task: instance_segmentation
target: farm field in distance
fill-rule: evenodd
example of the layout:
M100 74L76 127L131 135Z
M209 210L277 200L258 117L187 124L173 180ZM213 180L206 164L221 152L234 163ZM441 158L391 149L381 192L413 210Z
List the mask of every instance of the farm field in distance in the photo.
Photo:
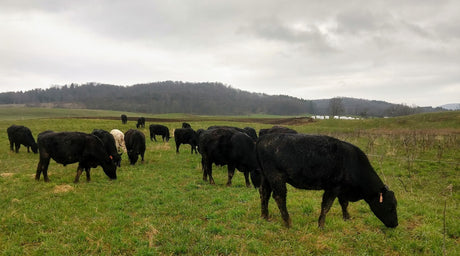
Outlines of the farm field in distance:
M460 153L460 111L420 114L402 117L356 120L311 120L305 117L253 116L199 116L180 114L152 115L126 112L130 121L123 125L119 117L124 112L108 111L0 107L0 255L272 255L460 255L460 177L459 173ZM173 129L181 127L182 121L187 121L195 130L213 125L248 126L258 129L281 125L306 133L330 135L357 145L367 154L372 165L380 177L395 193L398 203L399 226L394 229L384 227L363 200L349 204L351 220L344 221L337 199L327 216L324 229L317 228L322 192L296 189L288 185L287 207L292 219L292 228L285 228L275 201L270 199L269 207L270 221L261 218L259 191L245 186L243 173L236 171L231 188L226 186L227 168L212 166L216 186L202 180L201 159L200 154L190 154L190 145L181 145L180 153L176 155L174 138L164 143L158 135L158 142L150 141L148 126L156 122L169 127L172 137ZM50 183L34 180L39 154L28 153L23 145L17 154L10 150L6 129L12 124L28 126L36 140L38 133L46 130L90 132L94 129L119 129L124 132L135 127L135 118L142 115L146 118L146 127L140 129L146 136L145 162L130 166L127 155L123 153L121 167L117 169L118 180L110 181L99 166L91 170L91 183L82 175L78 184L73 183L78 164L63 166L51 160L48 171Z

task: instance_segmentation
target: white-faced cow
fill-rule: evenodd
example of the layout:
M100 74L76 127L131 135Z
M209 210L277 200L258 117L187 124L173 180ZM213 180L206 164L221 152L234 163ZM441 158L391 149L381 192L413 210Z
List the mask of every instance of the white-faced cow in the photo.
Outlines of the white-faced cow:
M28 154L30 152L29 148L31 148L34 153L37 153L37 144L35 141L29 128L28 128L24 126L12 125L11 126L7 128L8 140L9 138L10 146L10 150L15 152L18 153L21 144L25 146L26 146ZM14 150L13 148L14 145Z
M116 166L105 150L103 142L97 137L93 135L79 132L57 132L47 131L39 134L37 139L40 158L37 168L35 180L39 180L42 172L44 177L44 182L49 182L47 171L51 157L58 163L65 165L78 162L77 173L74 182L77 183L82 172L86 171L87 181L90 181L90 168L94 168L100 165L103 169L104 173L111 179L117 179Z
M130 162L131 165L135 165L138 159L139 155L141 156L141 161L144 162L144 156L146 148L145 136L141 131L133 129L129 129L125 134L125 141L128 155Z
M196 132L191 128L179 128L174 130L174 137L176 145L176 153L179 153L179 148L181 144L187 144L191 145L191 153L193 154L194 150L196 155L197 153L198 137Z
M255 187L260 186L260 174L256 169L258 168L255 153L255 142L245 133L232 128L217 128L203 131L202 131L199 137L199 150L202 156L203 180L207 180L208 175L210 184L215 184L212 174L212 164L221 165L219 166L227 165L228 173L227 187L232 184L232 178L235 172L235 168L244 173L246 186L250 187L249 175L251 175L251 179Z
M118 167L122 166L121 165L121 158L122 152L120 155L118 152L115 140L112 134L104 130L100 129L93 129L92 134L98 137L104 144L106 151L109 155L109 156Z
M170 138L170 135L169 128L163 125L157 124L153 124L149 126L150 135L150 139L151 141L153 140L157 141L155 135L161 135L163 140L164 141L168 142Z
M127 152L126 145L125 147L124 133L117 129L113 129L109 132L111 133L115 140L117 151L120 151Z
M260 188L261 206L262 217L268 219L268 202L272 192L282 216L285 226L290 227L291 221L286 206L286 182L298 189L319 190L324 190L321 206L321 211L318 223L318 227L324 227L326 214L337 197L341 206L344 220L350 218L347 208L349 201L353 202L363 199L370 207L373 213L388 227L396 227L398 223L396 207L397 202L393 192L389 190L377 175L366 156L358 147L331 137L318 135L294 134L268 134L259 138L256 146L257 156L262 175L262 183Z

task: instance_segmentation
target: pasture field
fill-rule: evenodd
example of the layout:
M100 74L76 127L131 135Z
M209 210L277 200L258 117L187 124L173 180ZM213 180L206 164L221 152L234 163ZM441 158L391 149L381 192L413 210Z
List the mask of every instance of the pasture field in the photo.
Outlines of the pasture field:
M181 145L180 154L175 154L175 140L150 142L148 126L154 122L147 119L145 132L147 149L144 162L130 167L126 153L122 157L122 167L117 169L118 179L111 182L100 167L91 170L92 181L88 183L83 174L78 184L73 183L78 164L63 166L51 160L48 172L51 182L34 181L39 154L28 153L22 145L18 154L10 151L6 130L12 124L28 126L36 139L39 132L46 130L91 132L95 128L109 130L117 128L124 132L136 126L134 120L123 126L118 118L122 112L73 110L14 108L0 108L0 255L276 255L460 255L460 177L459 173L460 153L460 112L445 112L386 119L310 121L302 118L263 116L235 117L204 117L180 114L144 116L148 118L162 118L161 123L172 129L180 127L183 120L187 120L195 130L213 125L251 126L257 130L277 125L285 125L300 132L331 135L355 144L365 152L382 180L394 191L398 201L399 226L394 229L386 228L373 214L364 200L349 204L351 221L342 220L340 206L336 200L327 217L324 230L317 227L322 191L298 190L288 185L287 206L292 219L292 226L289 230L283 226L280 214L273 199L269 203L270 222L260 218L260 195L256 189L245 187L242 173L236 171L232 187L226 187L227 173L225 168L213 166L216 185L211 185L202 180L201 155L190 154L190 145Z

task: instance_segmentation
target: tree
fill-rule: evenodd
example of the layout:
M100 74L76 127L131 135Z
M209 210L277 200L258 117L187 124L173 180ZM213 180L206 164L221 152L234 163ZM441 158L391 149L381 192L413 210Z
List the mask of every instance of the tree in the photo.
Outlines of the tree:
M330 116L339 116L343 114L344 112L344 110L343 101L341 97L334 97L329 100L329 110Z

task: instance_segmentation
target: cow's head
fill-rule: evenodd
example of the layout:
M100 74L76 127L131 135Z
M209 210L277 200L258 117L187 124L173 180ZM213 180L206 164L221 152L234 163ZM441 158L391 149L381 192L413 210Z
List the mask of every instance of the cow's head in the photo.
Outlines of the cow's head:
M111 155L110 157L116 166L120 167L121 166L121 162L122 158L121 160L122 153L117 153L117 154L113 156Z
M380 192L372 197L368 202L372 211L387 227L394 228L398 226L397 209L397 201L395 197L394 192L389 190L387 186L381 188Z
M111 158L108 157L108 160L105 161L104 164L101 165L105 174L111 179L113 180L117 179L117 176L116 171L117 167Z
M33 152L34 153L36 153L34 154L38 153L38 147L37 143L33 142L35 143L32 143L31 148Z

